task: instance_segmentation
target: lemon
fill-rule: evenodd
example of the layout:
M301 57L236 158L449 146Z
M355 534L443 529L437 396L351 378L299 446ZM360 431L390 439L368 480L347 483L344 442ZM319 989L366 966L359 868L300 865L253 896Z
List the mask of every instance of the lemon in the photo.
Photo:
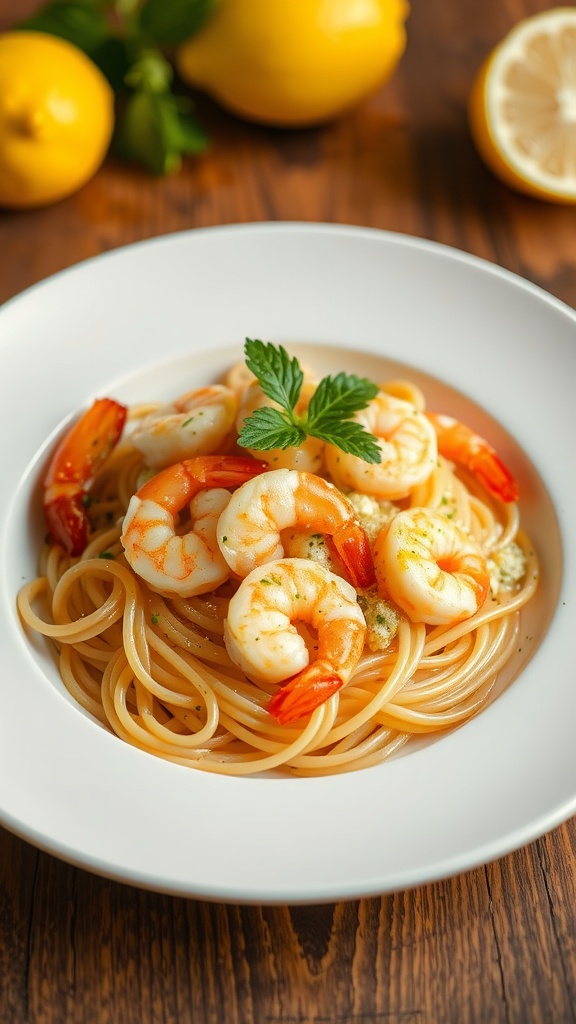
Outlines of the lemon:
M204 90L227 109L248 119L275 126L306 126L333 119L379 88L393 73L406 45L405 23L409 8L406 0L220 0L213 14L200 31L180 47L176 54L176 69L187 84Z
M113 91L99 69L78 49L70 43L44 33L16 31L0 34L0 206L19 208L41 206L65 197L83 185L98 169L107 151L113 128Z
M504 183L521 192L553 202L576 204L576 7L552 9L521 21L490 54L478 73L471 92L469 109L471 132L479 153L489 167Z

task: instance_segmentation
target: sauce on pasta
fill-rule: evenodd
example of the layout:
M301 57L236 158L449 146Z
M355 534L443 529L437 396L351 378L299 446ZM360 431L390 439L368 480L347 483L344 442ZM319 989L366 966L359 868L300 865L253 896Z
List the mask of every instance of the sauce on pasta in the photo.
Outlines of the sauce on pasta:
M106 406L108 430L99 460L63 484L55 468L48 494L50 538L42 545L38 576L22 588L17 601L24 627L44 635L52 645L64 685L80 706L123 740L151 754L196 769L234 776L277 770L304 776L332 774L377 765L394 754L413 736L438 733L462 724L487 705L499 673L517 647L520 611L536 590L538 571L537 557L521 526L511 479L488 443L446 417L428 414L424 394L408 381L387 381L357 417L381 445L381 463L368 463L312 436L296 448L245 451L237 442L242 423L252 410L271 404L244 366L233 367L224 385L194 389L167 407L151 403L122 412ZM86 518L86 538L66 550L65 533L78 532L77 518ZM74 526L70 526L68 490L74 490ZM309 401L316 384L307 378L302 401Z

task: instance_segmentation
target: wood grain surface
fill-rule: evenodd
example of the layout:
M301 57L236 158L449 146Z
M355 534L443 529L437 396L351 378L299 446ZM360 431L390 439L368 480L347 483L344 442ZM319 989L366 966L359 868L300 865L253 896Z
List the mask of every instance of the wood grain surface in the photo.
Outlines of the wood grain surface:
M0 829L0 1024L340 1024L485 1024L563 1023L576 1020L576 828L572 820L522 850L462 876L382 898L308 907L261 907L222 905L158 895L100 878L70 866ZM182 229L226 223L274 220L322 221L366 225L437 240L501 264L576 307L576 209L540 203L510 192L483 167L472 145L466 121L466 102L473 76L485 54L517 20L554 5L535 0L413 0L407 51L391 83L341 121L319 129L279 131L242 123L198 95L197 109L211 136L211 150L172 178L158 179L110 159L87 187L58 205L31 212L0 212L0 302L71 264L126 243ZM39 5L28 0L0 0L0 30Z

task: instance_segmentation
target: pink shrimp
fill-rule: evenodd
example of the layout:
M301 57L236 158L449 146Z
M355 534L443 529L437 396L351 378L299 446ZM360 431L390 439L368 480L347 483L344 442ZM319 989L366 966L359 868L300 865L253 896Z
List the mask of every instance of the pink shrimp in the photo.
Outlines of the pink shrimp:
M86 512L86 498L97 474L103 466L121 437L127 413L126 407L110 398L97 399L58 444L44 479L44 512L49 532L54 541L60 544L69 555L78 556L84 551L88 541L89 524Z
M219 526L219 543L223 554L234 573L243 578L255 567L282 556L284 552L283 531L294 528L328 535L332 540L354 587L370 587L374 581L374 568L369 540L350 503L336 487L322 478L307 472L284 468L270 471L258 479L247 482L234 495L221 518Z
M438 625L450 625L463 621L476 613L483 604L489 592L490 576L485 556L479 546L462 528L434 509L416 507L400 511L379 532L374 545L374 555L379 592L385 598L390 597L412 621Z
M280 724L287 724L311 713L348 682L363 652L366 626L354 589L347 581L308 559L280 558L255 569L243 580L230 602L225 627L225 642L230 657L251 679L267 686L278 684L279 688L268 704L268 710ZM314 661L295 623L308 623L316 632Z
M135 572L156 592L188 597L214 590L229 578L230 570L217 545L216 530L219 518L231 497L229 488L236 487L268 469L267 464L248 457L222 456L211 455L188 459L166 468L146 482L131 499L124 519L121 540L127 560ZM190 504L191 529L183 535L176 533L176 521L179 513Z
M439 453L448 459L460 464L471 472L488 492L504 502L513 502L518 500L519 494L518 484L512 474L503 463L495 450L487 441L461 422L447 415L428 413L427 416L434 427L437 435Z

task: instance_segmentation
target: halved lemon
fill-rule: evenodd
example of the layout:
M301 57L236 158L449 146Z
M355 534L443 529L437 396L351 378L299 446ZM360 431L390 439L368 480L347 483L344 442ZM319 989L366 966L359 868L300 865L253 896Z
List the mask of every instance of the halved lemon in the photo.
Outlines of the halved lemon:
M487 165L504 183L521 192L553 202L576 204L576 7L559 7L521 21L491 53L480 69L471 92L469 110L471 132L477 149Z

